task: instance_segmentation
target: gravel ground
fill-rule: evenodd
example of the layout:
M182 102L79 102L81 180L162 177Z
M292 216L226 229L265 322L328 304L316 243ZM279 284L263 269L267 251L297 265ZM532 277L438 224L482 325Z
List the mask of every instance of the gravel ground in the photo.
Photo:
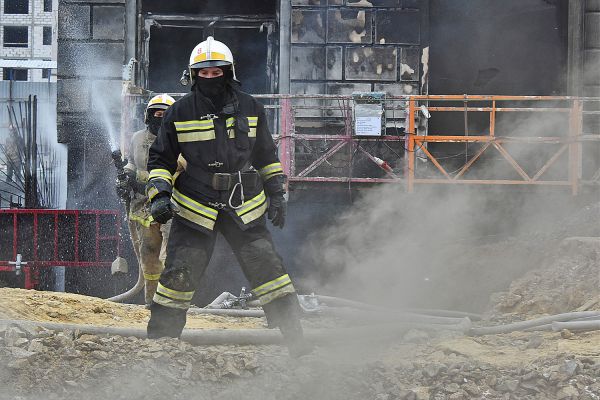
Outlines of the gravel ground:
M292 360L281 346L195 346L175 339L154 341L129 337L88 335L75 331L61 331L5 326L0 328L0 399L208 399L239 399L243 397L270 400L314 399L318 400L491 399L600 399L600 332L516 332L508 334L471 337L456 333L430 332L413 329L403 331L389 341L366 336L349 340L342 337L333 344L318 346L312 355ZM557 230L532 237L530 241L508 240L502 246L514 246L516 252L535 251L531 259L542 260L505 291L492 296L485 320L476 324L485 325L529 319L540 315L579 310L600 310L599 238L564 238L573 230L565 223ZM113 304L82 296L0 288L0 318L140 327L144 325L148 314L140 307ZM263 319L224 318L208 317L195 319L194 328L262 328ZM583 210L568 222L580 226L597 217L600 208L595 205ZM336 320L313 319L305 322L307 328L330 327L340 324ZM491 250L489 244L473 249L472 260ZM596 226L588 231L598 237Z

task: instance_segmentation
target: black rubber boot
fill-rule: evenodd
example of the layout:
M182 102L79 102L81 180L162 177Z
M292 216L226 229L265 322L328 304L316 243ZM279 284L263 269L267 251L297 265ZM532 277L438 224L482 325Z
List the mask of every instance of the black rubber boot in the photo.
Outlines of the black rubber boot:
M186 310L171 308L163 306L153 302L150 306L151 316L147 326L147 337L150 339L155 339L165 337L179 338L186 323Z
M268 319L269 326L279 327L284 339L284 343L287 347L291 357L296 358L309 354L314 350L314 346L308 343L304 337L303 331L299 317L300 313L300 308L296 294L290 294L280 298L262 306Z

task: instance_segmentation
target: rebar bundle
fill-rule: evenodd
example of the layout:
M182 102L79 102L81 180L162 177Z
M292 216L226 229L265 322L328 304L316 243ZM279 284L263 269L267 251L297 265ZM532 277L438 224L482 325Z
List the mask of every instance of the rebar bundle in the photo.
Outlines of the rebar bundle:
M5 165L5 170L0 168L0 205L6 205L10 207L41 208L56 208L58 204L58 160L56 151L47 137L39 135L38 128L38 107L37 96L30 95L27 101L10 101L7 105L9 120L9 133L4 143L0 143L0 165Z

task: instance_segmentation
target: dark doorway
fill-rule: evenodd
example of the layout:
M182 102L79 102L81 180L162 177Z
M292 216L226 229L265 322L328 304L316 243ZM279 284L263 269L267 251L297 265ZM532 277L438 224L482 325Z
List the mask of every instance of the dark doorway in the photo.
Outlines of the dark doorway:
M189 90L189 85L186 89L179 82L182 72L187 68L190 54L195 46L204 40L205 29L194 27L169 26L161 24L160 27L152 26L150 30L148 76L148 89L157 92L184 92ZM216 40L222 41L230 48L234 56L237 77L242 83L242 89L249 93L269 93L272 89L271 82L276 82L275 75L266 67L273 50L268 33L268 29L261 29L257 26L245 28L228 27L216 28L213 33Z

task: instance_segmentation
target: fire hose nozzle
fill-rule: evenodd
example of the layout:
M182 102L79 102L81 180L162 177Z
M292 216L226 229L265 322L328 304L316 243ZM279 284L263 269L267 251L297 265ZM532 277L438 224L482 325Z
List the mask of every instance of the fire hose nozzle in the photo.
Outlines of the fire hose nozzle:
M121 151L119 149L112 151L111 156L111 157L116 168L120 171L126 166L128 162L129 161L122 159L122 155Z

